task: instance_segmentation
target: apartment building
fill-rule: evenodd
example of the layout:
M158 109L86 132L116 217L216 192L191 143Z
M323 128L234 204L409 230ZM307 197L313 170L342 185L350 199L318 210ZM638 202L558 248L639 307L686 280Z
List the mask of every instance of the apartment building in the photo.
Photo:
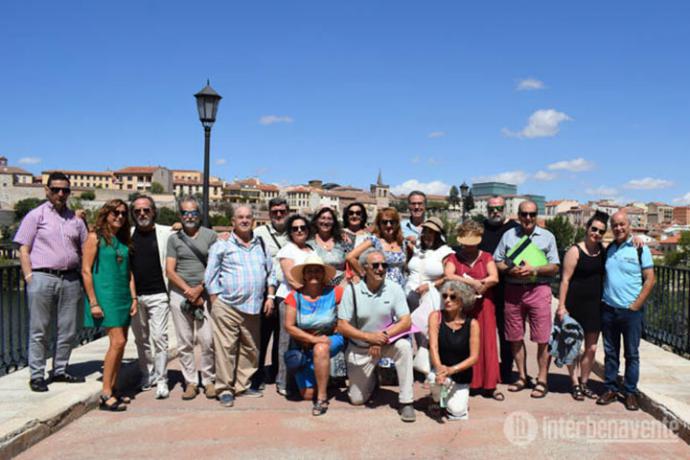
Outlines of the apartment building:
M173 177L171 171L165 167L157 166L153 167L145 166L131 166L114 171L115 181L116 187L121 190L126 190L144 192L150 192L152 184L156 182L162 185L165 192L170 193L173 189Z

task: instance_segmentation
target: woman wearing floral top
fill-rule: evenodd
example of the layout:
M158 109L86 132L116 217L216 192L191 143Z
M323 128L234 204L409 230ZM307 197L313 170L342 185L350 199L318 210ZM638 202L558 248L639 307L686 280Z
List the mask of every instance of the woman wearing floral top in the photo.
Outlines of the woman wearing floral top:
M315 251L325 264L332 266L336 269L336 274L329 283L332 286L346 283L345 276L345 262L346 252L343 243L341 228L335 213L332 208L324 207L317 212L312 218L311 223L313 238L307 242Z

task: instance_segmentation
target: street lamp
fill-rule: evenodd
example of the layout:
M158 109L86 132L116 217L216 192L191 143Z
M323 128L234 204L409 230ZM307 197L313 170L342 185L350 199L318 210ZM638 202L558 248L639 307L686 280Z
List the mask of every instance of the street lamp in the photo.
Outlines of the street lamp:
M222 97L210 86L210 83L207 79L207 85L200 91L193 96L196 98L199 118L204 129L205 135L204 166L203 189L203 225L210 228L209 213L209 192L210 172L209 168L210 146L210 139L211 129L215 121L219 103Z
M460 189L462 205L462 221L464 222L466 218L466 201L469 194L469 187L464 181L460 187L459 186Z

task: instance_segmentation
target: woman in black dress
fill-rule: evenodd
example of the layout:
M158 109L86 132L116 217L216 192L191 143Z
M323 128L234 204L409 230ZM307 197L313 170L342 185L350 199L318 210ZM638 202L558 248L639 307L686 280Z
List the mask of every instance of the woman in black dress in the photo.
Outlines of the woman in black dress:
M584 352L573 364L567 366L572 382L572 388L571 392L574 399L580 401L584 400L585 396L593 399L597 397L587 385L597 347L598 336L601 329L600 322L600 307L602 296L603 279L605 271L605 250L602 244L602 239L607 229L607 220L605 215L597 213L587 221L585 240L571 247L567 252L564 258L562 278L560 287L559 304L557 315L560 320L567 314L578 322L582 327L585 335ZM578 364L580 372L578 378L577 371Z

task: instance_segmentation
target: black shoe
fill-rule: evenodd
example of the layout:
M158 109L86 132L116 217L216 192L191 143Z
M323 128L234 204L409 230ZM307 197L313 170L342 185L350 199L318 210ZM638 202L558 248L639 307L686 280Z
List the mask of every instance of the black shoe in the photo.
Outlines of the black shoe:
M51 379L51 383L57 382L70 383L84 383L86 379L82 376L76 376L66 373L62 373L64 374L54 375Z
M36 378L38 379L34 379L30 380L30 387L32 391L37 392L45 392L49 391L49 389L46 380L43 378Z
M639 410L639 405L637 399L636 394L632 393L630 393L625 396L624 403L626 409L631 411L635 411Z

